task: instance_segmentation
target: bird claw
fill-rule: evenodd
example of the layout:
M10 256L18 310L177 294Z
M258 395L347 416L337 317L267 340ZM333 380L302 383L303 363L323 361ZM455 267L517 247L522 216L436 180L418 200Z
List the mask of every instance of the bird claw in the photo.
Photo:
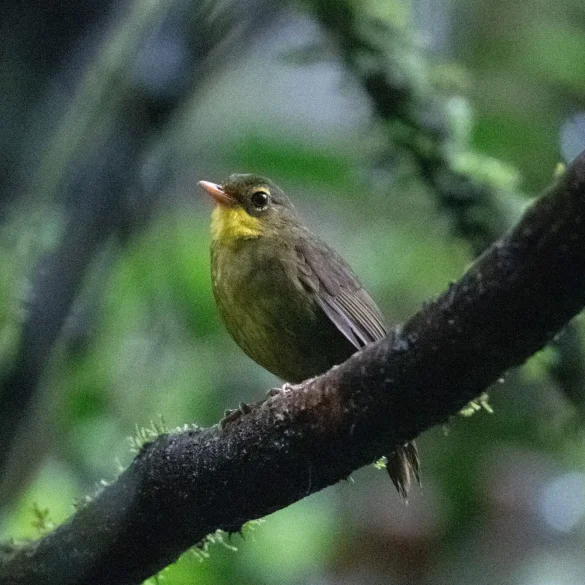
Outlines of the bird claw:
M295 389L296 385L286 382L280 387L275 387L270 389L267 393L267 398L269 398L283 394L291 391Z
M228 425L234 422L242 416L251 412L253 408L261 406L265 401L272 397L287 393L295 389L296 385L288 383L284 383L281 387L276 387L269 390L264 400L250 405L240 401L238 408L225 410L223 418L219 421L219 428L223 430Z
M219 428L223 429L229 424L240 418L242 416L251 412L253 407L241 401L237 409L229 409L225 410L223 418L219 421Z

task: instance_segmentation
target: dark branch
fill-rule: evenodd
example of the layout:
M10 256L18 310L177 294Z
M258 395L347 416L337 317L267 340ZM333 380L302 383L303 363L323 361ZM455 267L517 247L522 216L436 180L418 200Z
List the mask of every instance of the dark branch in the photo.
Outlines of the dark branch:
M517 227L487 250L463 277L437 299L426 306L388 338L370 346L335 369L263 404L221 431L218 427L162 436L145 447L119 479L50 535L6 557L0 569L0 582L12 584L136 584L176 559L181 552L217 529L237 530L245 521L263 516L345 478L353 471L435 424L441 424L510 368L520 364L546 344L585 304L585 152L546 194L526 212Z
M419 70L409 65L411 57L421 60L430 68L429 57L418 50L406 32L394 30L386 23L367 21L351 1L341 0L334 4L325 0L313 0L312 6L318 20L335 43L340 56L348 70L353 74L370 100L375 117L384 124L383 129L386 139L384 157L391 161L398 150L410 156L421 178L430 188L429 194L434 196L441 211L450 218L454 234L468 241L475 257L483 252L495 239L512 226L517 216L512 218L510 199L518 199L518 193L507 192L505 199L500 196L501 187L492 179L485 177L480 181L468 173L457 170L454 153L460 153L461 147L456 138L456 131L448 113L447 98L434 87L429 75L422 77Z
M356 78L371 102L374 116L385 123L384 130L389 144L382 157L391 162L398 152L409 155L420 177L430 189L442 211L450 217L454 233L470 242L474 255L478 255L513 223L499 201L499 188L458 170L453 155L461 150L454 138L456 133L447 111L447 102L438 88L434 87L429 75L421 76L419 69L410 65L412 59L424 61L429 68L429 59L416 50L414 43L404 31L393 29L389 24L369 19L348 0L332 3L327 0L313 0L310 4L318 20L334 43L345 66Z
M92 259L103 243L115 230L120 216L121 198L142 134L136 131L129 120L120 119L117 128L117 149L104 147L99 149L100 156L95 156L83 168L82 176L75 185L68 185L63 189L69 194L79 191L81 195L74 205L59 245L40 260L33 277L32 290L27 308L27 318L23 326L19 348L11 370L0 374L0 507L19 494L24 474L28 475L29 469L22 470L22 453L13 453L20 429L22 423L27 420L44 370ZM24 463L34 465L37 457L27 457ZM42 456L43 452L41 447L34 450L36 455Z
M183 66L189 73L189 79L177 90L171 77L164 88L158 84L155 91L140 85L126 69L131 70L125 54L121 51L119 68L112 68L111 56L107 56L108 68L102 63L94 68L102 74L103 98L97 101L89 123L80 115L68 123L74 127L88 124L90 138L77 147L62 170L60 200L70 201L71 214L62 239L57 248L40 261L33 278L32 292L17 354L10 372L0 372L0 507L17 496L30 469L21 469L32 465L43 453L41 447L33 449L35 456L21 457L22 450L30 449L27 444L22 445L24 433L21 428L35 399L40 380L89 270L105 241L118 233L125 237L146 220L157 196L163 191L165 176L146 194L139 171L151 152L153 144L169 124L173 114L185 104L205 78L215 73L226 63L243 54L240 41L265 27L277 16L284 5L283 1L249 0L229 8L230 20L223 22L221 31L210 31L209 24L219 25L215 21L204 24L199 4L188 5L173 1L160 12L168 13L167 21L152 24L173 27L179 22L192 21L182 32L186 45L191 51ZM105 110L112 119L109 132L104 131L101 143L96 137L95 118L101 118ZM155 59L156 44L134 39L143 51L142 57ZM151 37L149 28L138 22L135 29L146 28L147 38ZM77 154L78 150L89 151L82 157ZM55 149L68 149L59 143ZM40 183L51 183L46 176ZM49 167L59 166L53 159Z

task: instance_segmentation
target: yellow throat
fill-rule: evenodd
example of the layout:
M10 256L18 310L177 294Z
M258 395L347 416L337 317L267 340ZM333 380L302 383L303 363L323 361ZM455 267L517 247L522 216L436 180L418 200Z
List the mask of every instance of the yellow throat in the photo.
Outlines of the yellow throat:
M224 205L216 205L212 213L211 232L213 240L223 244L228 245L241 238L254 238L260 236L263 230L260 220L250 215L240 206L228 207Z

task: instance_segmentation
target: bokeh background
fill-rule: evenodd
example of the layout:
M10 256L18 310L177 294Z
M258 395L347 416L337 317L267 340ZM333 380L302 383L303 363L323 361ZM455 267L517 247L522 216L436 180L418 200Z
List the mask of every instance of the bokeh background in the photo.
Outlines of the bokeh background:
M483 0L309 0L297 3L280 0L159 0L54 2L5 0L0 29L0 534L3 539L33 537L71 514L75 502L94 492L132 459L128 438L162 418L167 427L216 424L226 408L257 399L278 382L244 355L226 333L214 308L209 279L209 201L196 190L196 180L220 181L232 172L258 172L273 179L289 193L308 224L347 257L393 324L401 321L462 273L476 255L512 223L526 203L552 180L560 160L570 161L585 145L585 6L579 0ZM209 548L207 558L188 553L158 578L167 584L464 584L573 585L585 582L585 374L582 325L579 318L553 345L491 390L492 415L483 410L426 433L419 442L423 463L423 485L404 506L383 471L365 467L347 481L268 517L238 536Z

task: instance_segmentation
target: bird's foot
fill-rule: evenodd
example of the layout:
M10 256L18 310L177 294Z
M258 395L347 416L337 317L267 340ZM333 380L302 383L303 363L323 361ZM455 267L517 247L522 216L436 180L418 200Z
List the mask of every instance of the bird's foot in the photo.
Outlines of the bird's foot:
M300 385L297 385L286 382L280 387L276 387L269 390L267 394L267 399L276 396L287 393L295 389Z
M219 421L219 428L223 429L229 424L233 422L242 416L251 412L252 408L251 406L241 401L237 409L229 409L225 410L223 418Z
M288 383L284 383L281 387L273 388L269 390L264 400L251 404L247 404L241 401L238 408L225 410L223 418L219 421L219 428L223 429L228 425L240 418L242 416L251 412L255 408L260 406L267 400L272 397L290 392L298 386L296 385Z

